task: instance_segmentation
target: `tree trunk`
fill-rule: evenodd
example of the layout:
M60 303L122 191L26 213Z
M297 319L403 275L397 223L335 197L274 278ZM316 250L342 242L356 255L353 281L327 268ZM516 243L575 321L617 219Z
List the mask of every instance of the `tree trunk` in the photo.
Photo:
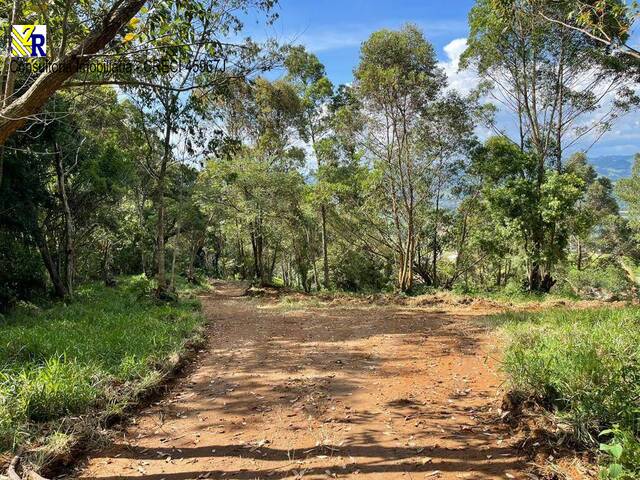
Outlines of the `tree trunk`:
M65 286L60 277L57 269L51 257L50 251L45 237L39 225L34 225L34 239L43 260L43 262L48 273L53 286L54 292L55 295L60 298L65 298L68 293Z
M172 256L171 278L170 283L170 290L173 291L175 290L175 269L179 238L180 234L180 225L178 222L178 226L173 249Z
M137 199L136 204L138 216L138 226L140 233L140 256L142 271L143 275L147 273L146 265L146 257L144 241L145 224L144 221L144 208L145 198L143 194L140 194L140 198Z
M273 256L270 268L269 269L269 282L271 283L273 280L275 269L278 252L278 247L276 246L275 250L274 248Z
M64 252L65 264L64 279L68 297L73 297L75 253L74 243L75 231L72 214L69 204L66 188L66 174L64 170L62 151L56 141L54 148L55 148L55 166L57 178L58 191L63 208L65 229L65 243Z
M542 275L540 267L538 263L534 263L534 264L529 275L529 290L534 292L545 293L549 293L552 287L556 284L556 280L552 278L549 272L546 272L543 277Z
M171 125L167 112L167 117L165 123L164 141L163 143L164 149L159 173L157 181L157 187L156 198L158 215L157 234L157 250L156 254L157 260L157 287L156 296L161 299L167 292L167 285L165 263L165 215L164 194L166 175L170 154Z
M434 288L439 286L438 274L437 269L438 245L438 233L439 211L439 192L440 194L439 187L436 195L436 199L434 221L433 245L432 266L432 274Z
M254 279L261 284L265 283L265 276L266 272L264 266L264 238L262 232L262 223L260 217L258 217L251 223L250 228L251 228L250 235L252 246L254 265Z
M582 243L580 239L579 238L577 239L578 245L577 263L577 267L578 271L582 270L583 250Z
M540 291L540 286L542 281L540 269L539 265L536 263L534 263L529 273L528 284L529 291L535 292Z
M400 257L399 280L399 287L400 291L405 292L410 291L413 285L413 263L415 256L415 239L413 233L413 227L409 225L409 228L406 245L406 249Z
M112 265L111 242L107 241L104 249L103 264L103 275L104 283L106 287L115 287L116 283L111 269Z
M321 236L323 256L323 280L324 288L328 290L330 285L329 278L328 246L327 238L326 223L326 208L324 204L321 207Z

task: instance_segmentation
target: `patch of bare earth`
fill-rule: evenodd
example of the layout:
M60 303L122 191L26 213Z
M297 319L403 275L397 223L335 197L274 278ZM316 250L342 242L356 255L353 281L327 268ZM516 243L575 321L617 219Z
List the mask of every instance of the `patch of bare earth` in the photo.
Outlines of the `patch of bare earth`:
M116 479L139 478L148 480L211 479L355 478L370 479L528 479L525 462L514 447L516 440L498 417L502 392L494 350L495 338L477 319L488 311L477 305L437 305L433 308L413 305L376 305L333 301L328 305L290 305L283 309L276 299L247 298L241 285L221 284L202 301L209 324L209 347L201 353L196 366L164 399L144 410L131 424L116 433L112 447L91 453L83 467L70 476L83 479Z

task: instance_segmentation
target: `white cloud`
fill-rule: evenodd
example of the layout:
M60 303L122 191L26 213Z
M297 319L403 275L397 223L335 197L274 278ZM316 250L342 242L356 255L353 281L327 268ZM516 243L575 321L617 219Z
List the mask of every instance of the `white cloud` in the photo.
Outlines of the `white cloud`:
M439 65L447 75L449 88L466 95L476 88L480 80L476 72L471 69L460 70L459 66L461 57L467 46L467 38L457 38L445 45L443 49L447 58L445 61L439 62Z

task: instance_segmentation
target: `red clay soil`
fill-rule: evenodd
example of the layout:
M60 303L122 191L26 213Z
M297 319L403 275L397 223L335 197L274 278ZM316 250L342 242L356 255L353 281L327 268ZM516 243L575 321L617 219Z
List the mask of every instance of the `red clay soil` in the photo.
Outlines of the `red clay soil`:
M171 480L194 479L309 479L332 478L378 479L527 479L525 463L516 450L508 428L499 421L501 386L494 349L495 339L477 318L484 312L474 307L434 310L408 306L320 305L281 308L276 301L243 296L244 288L237 284L222 284L202 300L208 321L209 346L200 355L195 368L162 400L144 410L130 425L115 433L112 447L91 453L84 466L68 478Z

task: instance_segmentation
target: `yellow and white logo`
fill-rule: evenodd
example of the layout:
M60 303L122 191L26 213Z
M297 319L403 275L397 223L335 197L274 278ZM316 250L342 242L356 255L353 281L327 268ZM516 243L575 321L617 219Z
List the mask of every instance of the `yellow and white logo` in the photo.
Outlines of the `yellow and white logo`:
M11 32L11 47L12 57L46 57L46 25L13 25Z

